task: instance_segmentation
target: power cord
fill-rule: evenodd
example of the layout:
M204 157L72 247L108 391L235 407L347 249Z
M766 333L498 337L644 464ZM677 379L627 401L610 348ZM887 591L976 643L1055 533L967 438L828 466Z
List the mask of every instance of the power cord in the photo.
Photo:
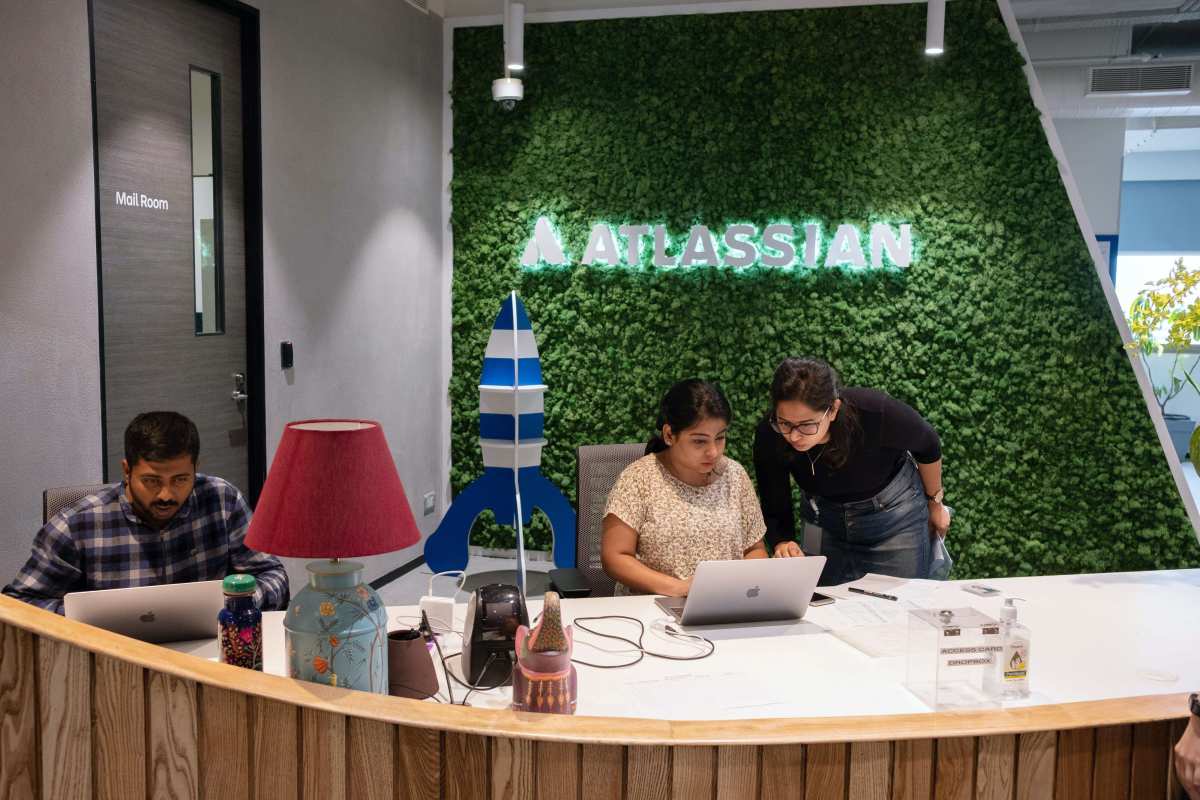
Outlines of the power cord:
M461 705L468 705L467 700L473 691L490 691L506 685L510 682L515 665L510 661L510 668L504 679L490 686L469 683L461 679L447 668L446 661L453 658L461 656L461 651L442 657L443 672L452 680L468 690L462 701ZM486 674L493 661L499 656L493 651L489 655L480 675Z
M647 656L674 661L697 661L711 656L715 651L715 643L699 635L683 633L669 624L663 630L671 637L696 643L702 642L708 645L708 650L700 655L682 656L653 651L646 648L643 641L645 634L645 624L638 618L622 615L605 615L590 617L575 617L571 624L578 629L599 637L611 639L628 644L639 653L634 660L621 664L598 664L573 658L571 663L602 669L611 669L626 668L639 663ZM620 620L632 622L638 626L639 632L636 640L614 634L601 632L580 623L603 620Z
M455 704L452 687L450 679L451 676L446 666L445 659L447 658L443 655L438 637L433 632L428 620L426 613L422 610L421 615L422 632L427 638L432 640L436 648L446 681L446 688L450 704Z

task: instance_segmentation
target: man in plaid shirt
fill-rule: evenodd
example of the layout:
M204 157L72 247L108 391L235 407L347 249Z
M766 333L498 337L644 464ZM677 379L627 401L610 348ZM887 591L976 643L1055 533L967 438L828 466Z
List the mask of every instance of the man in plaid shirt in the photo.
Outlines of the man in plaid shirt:
M255 600L262 609L286 609L289 597L288 576L278 558L247 549L243 541L252 514L238 489L222 479L194 471L199 451L199 432L190 420L176 412L151 412L138 415L125 430L124 479L54 516L36 535L30 558L2 593L61 614L63 597L67 592L223 579L229 573L252 573L259 582Z

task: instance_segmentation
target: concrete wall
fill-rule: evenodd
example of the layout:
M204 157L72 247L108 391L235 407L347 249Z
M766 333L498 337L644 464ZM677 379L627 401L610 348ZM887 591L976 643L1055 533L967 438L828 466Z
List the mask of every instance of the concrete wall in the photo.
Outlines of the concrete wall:
M1121 222L1119 246L1121 252L1154 252L1186 254L1200 253L1200 181L1131 181L1123 183L1121 201Z
M1124 119L1055 119L1054 124L1064 148L1071 171L1079 188L1090 221L1096 234L1114 234L1118 232L1123 156L1126 124Z
M308 417L362 417L381 421L412 506L425 535L432 532L443 506L449 468L443 432L449 423L443 345L450 332L445 287L449 277L442 265L441 179L442 157L442 23L439 17L423 15L403 2L302 0L260 0L262 39L264 239L266 319L268 459L272 458L285 422ZM367 560L369 580L420 554L420 547ZM295 342L295 369L279 370L278 353L282 339ZM422 517L422 494L436 490L439 513ZM288 563L293 582L303 578L302 562Z
M1184 151L1136 152L1126 156L1123 177L1125 181L1200 181L1200 150Z
M45 487L98 481L102 475L98 314L92 128L87 0L38 0L38 2L0 2L0 220L0 452L4 455L0 479L0 583L6 583L28 556L31 539L41 524L41 492Z

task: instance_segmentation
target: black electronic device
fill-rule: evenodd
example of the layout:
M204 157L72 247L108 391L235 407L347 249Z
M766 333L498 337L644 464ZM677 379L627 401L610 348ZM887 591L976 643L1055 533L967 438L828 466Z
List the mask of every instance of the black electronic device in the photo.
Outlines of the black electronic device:
M557 568L549 570L549 576L551 583L560 596L564 598L578 598L587 597L592 594L592 588L588 582L584 573L576 568Z
M833 603L835 599L833 597L819 593L814 592L809 603L810 606L819 606Z
M461 663L468 682L476 687L492 687L509 684L515 663L515 635L519 625L529 626L529 618L523 597L516 586L505 584L489 584L479 588L472 594L468 603L463 640Z
M280 361L281 369L292 369L294 366L294 356L293 343L290 341L283 341L280 345Z

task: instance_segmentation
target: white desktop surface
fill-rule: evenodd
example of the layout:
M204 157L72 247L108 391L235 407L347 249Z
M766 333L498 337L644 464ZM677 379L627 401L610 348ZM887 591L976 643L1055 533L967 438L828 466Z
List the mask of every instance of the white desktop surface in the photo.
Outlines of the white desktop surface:
M899 602L847 594L842 586L820 590L839 597L835 604L809 608L804 621L690 628L716 643L714 655L700 661L671 661L647 656L637 665L617 670L579 666L578 714L659 719L703 720L925 713L931 709L904 688L905 658L890 654L906 640L908 607L973 607L997 617L1004 596L1022 597L1018 618L1032 629L1030 675L1033 697L1012 705L1040 705L1200 690L1200 637L1195 628L1200 615L1200 570L1163 571L936 582L918 581L896 590ZM668 620L650 597L563 599L564 618L617 614L637 617L646 624L646 648L681 655L697 650L667 635L660 627ZM632 656L621 643L596 637L576 628L574 658L600 663L621 663ZM264 671L285 676L283 611L264 614ZM480 707L506 707L511 699L510 688L471 693L469 704ZM215 660L216 639L169 645L172 649ZM388 607L389 631L414 625L416 608ZM588 623L596 629L637 638L635 624L608 620ZM1000 597L984 598L962 591L962 586L980 582L1003 591ZM874 608L895 621L855 628ZM452 633L441 637L443 653L459 652L462 638ZM461 631L466 606L456 606L455 627ZM455 684L454 695L460 702L466 690ZM541 610L539 600L530 602L531 616ZM884 654L871 657L862 651L873 647Z

